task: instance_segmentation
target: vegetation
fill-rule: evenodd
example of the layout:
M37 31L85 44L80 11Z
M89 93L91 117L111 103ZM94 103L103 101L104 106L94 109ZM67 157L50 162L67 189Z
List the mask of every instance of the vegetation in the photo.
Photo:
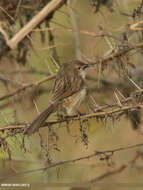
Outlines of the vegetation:
M1 117L0 122L0 183L21 184L30 185L37 189L51 187L55 190L60 188L65 189L94 189L99 185L100 189L107 189L116 186L116 190L124 186L128 189L134 185L134 190L142 185L143 169L143 154L142 150L143 144L142 138L143 132L142 117L143 95L143 70L142 66L143 52L143 1L139 0L130 1L112 0L28 0L0 0L0 7L0 113ZM80 109L80 114L76 114L69 117L59 118L57 113L52 114L38 132L29 137L23 133L37 115L47 107L54 79L61 64L73 59L78 59L92 65L88 70L88 74L86 80L88 92L86 99ZM21 186L20 189L26 189Z

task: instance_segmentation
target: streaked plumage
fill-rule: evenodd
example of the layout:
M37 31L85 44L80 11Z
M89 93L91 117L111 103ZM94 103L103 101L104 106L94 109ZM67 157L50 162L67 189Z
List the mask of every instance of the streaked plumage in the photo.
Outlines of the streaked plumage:
M82 98L83 100L86 93L86 89L84 79L85 81L85 70L88 66L88 65L80 61L71 61L73 62L65 63L63 64L59 70L56 77L53 88L51 94L51 98L49 103L49 107L40 114L37 117L25 131L24 133L28 135L30 135L38 130L39 128L45 121L49 116L52 113L57 110L58 105L60 104L62 100L66 99L71 96L79 92L81 92L81 95L84 97L80 97L78 94L79 98L76 100L75 98L75 106L82 102ZM74 109L74 104L73 106L69 109ZM85 93L84 91L85 89Z

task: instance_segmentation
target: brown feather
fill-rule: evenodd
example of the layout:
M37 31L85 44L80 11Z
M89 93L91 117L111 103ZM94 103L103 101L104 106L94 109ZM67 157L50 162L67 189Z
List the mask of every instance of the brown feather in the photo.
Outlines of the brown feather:
M37 116L35 120L31 123L30 127L29 127L25 130L24 134L31 135L31 134L36 132L36 130L37 132L39 128L43 123L44 125L45 120L47 119L50 114L54 112L55 108L57 105L58 104L51 104L50 106Z

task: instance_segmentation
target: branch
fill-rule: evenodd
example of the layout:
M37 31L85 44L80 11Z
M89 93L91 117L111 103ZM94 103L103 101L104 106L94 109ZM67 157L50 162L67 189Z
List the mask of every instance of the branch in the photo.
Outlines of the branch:
M131 111L142 108L138 105L135 106L126 106L120 107L105 111L96 111L95 113L81 115L80 118L78 115L74 116L71 116L66 118L62 120L55 120L47 122L42 126L40 127L45 127L60 123L72 121L81 120L86 120L92 118L102 118L100 119L113 115L111 114L120 113L130 110ZM102 108L100 109L102 110Z
M8 40L8 36L6 32L4 31L1 25L0 26L0 34L1 32L6 42L7 45Z
M56 74L53 74L47 77L45 77L45 78L35 82L28 84L22 85L24 86L12 92L6 94L2 96L0 96L0 101L13 96L28 88L37 86L49 80L51 80L55 78Z
M92 118L107 118L109 116L110 118L113 114L118 113L122 113L128 111L132 111L138 109L142 108L141 107L140 105L132 105L134 106L130 105L132 106L126 106L118 107L118 106L114 108L111 106L108 107L112 109L110 110L104 111L97 111L94 113L81 115L80 117L77 115L64 118L66 119L58 120L53 120L46 122L44 122L46 123L39 128L44 127L48 127L46 126L51 127L53 125L57 124L62 123L79 120L86 120ZM6 127L0 128L0 131L4 132L4 131L13 129L24 129L30 125L27 123L23 123L15 124L13 123ZM22 131L18 131L18 133L23 132L23 130ZM105 109L107 109L107 107L103 107ZM102 106L101 109L102 110Z
M141 144L137 144L124 147L121 147L114 149L102 151L96 151L96 150L91 154L83 157L75 158L77 159L66 160L51 164L50 166L43 167L35 169L27 170L22 172L18 172L15 174L2 177L0 177L0 181L3 181L11 177L14 177L20 175L27 174L35 172L37 172L50 169L51 168L52 168L66 164L68 164L78 162L82 160L87 160L93 158L97 156L104 155L107 153L112 153L112 156L114 152L118 152L122 150L134 149L132 148L134 148L143 146L143 143L139 143ZM110 175L113 175L114 173L118 173L120 172L128 166L124 165L122 166L116 170L115 170L112 172L105 173L95 179L90 181L90 183L96 182Z
M131 160L127 163L122 165L116 169L115 169L112 171L108 171L93 179L88 181L88 183L92 183L91 184L101 181L99 180L102 180L107 177L112 176L112 175L120 173L126 169L129 165L132 166L133 166L133 163L134 165L136 161L140 158L142 158L142 153L138 152L137 151L133 159ZM127 147L115 149L118 150L124 150L126 148L128 149L136 147L136 145L132 145ZM139 143L138 145L140 146Z
M37 15L33 17L31 21L24 26L13 38L7 41L7 45L12 49L14 49L23 38L29 34L32 30L34 28L43 20L49 15L55 11L58 10L56 9L60 7L67 1L63 0L53 0L49 2Z
M133 45L132 46L122 50L123 51L114 52L110 55L106 57L101 58L91 64L95 65L93 64L97 64L101 63L102 64L107 63L111 61L115 58L119 57L126 54L127 53L138 48L143 48L143 43L137 43ZM81 34L90 36L94 38L107 36L107 34L106 34L103 32L97 33L84 30L79 30L78 32ZM64 29L65 30L69 32L74 32L74 30L65 26L61 25L59 25L59 27ZM44 30L48 30L48 28L44 28L46 29L41 29ZM55 30L58 28L54 28L51 30ZM112 37L113 36L109 36L108 34L108 37Z
M123 55L124 55L129 52L138 48L143 48L143 43L138 43L134 45L132 45L132 46L125 49L121 50L117 52L114 52L110 55L104 58L100 59L93 63L94 64L100 64L98 63L102 64L109 63L107 62L114 60L112 59L117 58Z
M143 23L143 20L142 20L138 22L131 25L130 24L130 29L136 31L142 31L143 29L143 25L142 27Z
M121 172L128 167L126 166L128 165L123 165L119 167L120 168L115 169L112 171L108 171L102 174L94 179L91 180L87 183L94 183L99 182L99 181L104 179L105 178L113 175Z

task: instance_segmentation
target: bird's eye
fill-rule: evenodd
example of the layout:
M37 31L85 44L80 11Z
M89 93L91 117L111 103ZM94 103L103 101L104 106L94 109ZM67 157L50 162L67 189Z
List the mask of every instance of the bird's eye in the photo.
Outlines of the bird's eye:
M79 66L78 69L79 70L82 68Z

